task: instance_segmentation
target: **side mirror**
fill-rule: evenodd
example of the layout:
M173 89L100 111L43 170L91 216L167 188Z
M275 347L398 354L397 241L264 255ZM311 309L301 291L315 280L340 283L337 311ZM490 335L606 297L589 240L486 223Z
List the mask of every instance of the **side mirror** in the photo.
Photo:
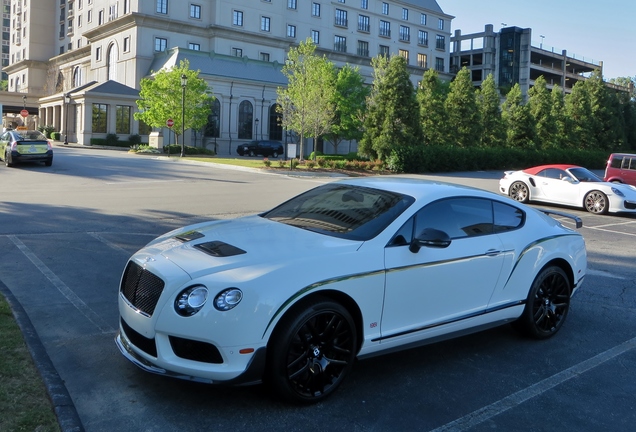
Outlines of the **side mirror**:
M562 180L572 184L576 183L577 181L573 179L574 178L568 176L564 176L562 179Z
M451 240L448 234L439 230L431 228L425 228L422 232L414 237L409 246L409 250L413 253L418 253L421 247L444 248L448 247L451 243Z

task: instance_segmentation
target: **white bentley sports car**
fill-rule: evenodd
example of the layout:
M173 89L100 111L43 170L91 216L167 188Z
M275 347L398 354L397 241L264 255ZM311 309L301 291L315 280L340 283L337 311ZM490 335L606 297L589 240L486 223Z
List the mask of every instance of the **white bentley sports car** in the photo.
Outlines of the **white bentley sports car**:
M564 324L572 297L585 279L587 260L584 239L573 227L581 227L580 219L560 212L540 211L496 194L458 185L401 177L383 176L336 181L316 187L264 213L232 220L217 220L181 228L157 238L131 257L123 272L119 293L120 329L115 341L124 356L147 372L214 384L248 384L264 382L286 400L304 403L317 402L332 393L347 375L356 359L420 345L511 322L523 334L540 339L552 337Z
M624 212L636 213L636 187L623 184L606 182L587 169L579 166L562 164L538 166L518 171L506 171L499 183L501 193L508 195L514 200L524 203L535 201L582 208L592 213L600 214Z

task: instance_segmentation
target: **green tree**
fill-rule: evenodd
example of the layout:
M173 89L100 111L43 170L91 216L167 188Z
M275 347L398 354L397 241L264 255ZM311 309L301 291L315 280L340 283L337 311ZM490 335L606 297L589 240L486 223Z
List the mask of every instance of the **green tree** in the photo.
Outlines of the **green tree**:
M364 80L357 67L354 68L347 64L339 70L336 78L334 99L335 101L335 112L334 117L330 131L326 135L327 139L332 142L336 155L338 152L338 145L344 140L360 140L362 136L362 121L364 113L366 109L366 99L370 92L370 88L364 84Z
M580 81L574 85L570 94L565 97L565 109L568 119L568 123L567 138L573 148L589 149L594 148L596 143L594 133L594 126L596 121L592 116L592 106L589 93L584 83Z
M470 71L464 67L459 72L450 85L450 90L445 102L445 107L448 118L449 131L452 137L450 141L460 147L473 147L479 144L481 137L481 126L480 115L476 100L475 90L471 80Z
M334 102L335 84L335 67L326 58L315 55L316 45L308 38L296 48L291 48L282 71L288 80L288 88L277 88L278 97L277 101L283 114L282 123L285 128L296 131L300 136L300 156L302 160L304 153L304 138L313 136L316 140L329 130L334 117L335 106Z
M447 144L448 130L446 112L444 107L444 103L447 93L447 89L439 78L437 71L433 69L429 69L423 74L423 78L417 91L417 98L420 109L420 119L422 126L424 144L443 146Z
M528 92L528 106L535 125L536 135L535 145L538 149L554 147L554 143L557 133L557 125L552 113L552 98L550 92L547 88L547 82L543 76L539 76L535 81L534 85Z
M480 91L477 94L477 100L480 112L480 116L482 124L481 129L482 133L481 138L481 145L485 147L497 147L505 145L505 141L506 133L501 113L501 108L500 95L496 85L493 74L489 74L486 79L482 83Z
M604 149L608 150L620 147L625 141L625 133L624 122L619 101L616 90L610 90L606 85L599 70L595 70L591 75L584 83L590 97L591 111L594 122L592 132L594 136L594 148Z
M174 123L172 128L177 136L177 144L183 128L200 130L207 122L210 109L210 102L214 97L210 95L211 89L205 80L198 77L200 71L189 70L189 61L185 60L180 62L179 66L168 70L162 70L152 73L150 78L143 78L140 83L140 98L136 101L139 111L134 114L135 120L141 120L153 128L160 128L165 126L168 119L172 119ZM187 76L187 84L185 90L185 104L182 106L182 75ZM182 122L182 107L184 113Z
M367 103L368 109L364 124L365 128L359 152L368 156L386 161L394 152L415 147L422 144L422 131L419 119L419 108L416 98L414 88L407 69L405 59L400 56L394 56L387 60L385 56L379 56L371 60L374 70L373 89Z
M517 82L512 88L508 94L502 108L502 117L505 123L507 134L507 146L514 148L520 148L529 149L534 148L534 144L535 132L533 120L528 107L524 105L520 86Z
M560 86L554 84L551 94L551 116L555 125L555 134L552 140L549 144L555 148L559 148L571 146L571 144L567 137L568 129L569 131L568 122L568 118L565 111L565 103L563 91Z

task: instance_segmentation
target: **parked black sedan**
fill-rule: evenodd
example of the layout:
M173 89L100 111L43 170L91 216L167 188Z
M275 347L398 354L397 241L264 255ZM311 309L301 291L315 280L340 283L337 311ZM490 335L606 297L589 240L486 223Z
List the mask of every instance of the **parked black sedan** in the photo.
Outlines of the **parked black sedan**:
M26 162L43 162L47 166L51 166L53 159L53 150L50 142L41 132L33 130L12 130L4 132L0 136L0 158L4 161L6 166L11 167L17 163Z
M242 156L254 156L261 155L265 157L271 156L275 158L284 154L284 148L282 143L276 141L262 140L257 141L252 141L244 144L240 144L237 148L237 153Z

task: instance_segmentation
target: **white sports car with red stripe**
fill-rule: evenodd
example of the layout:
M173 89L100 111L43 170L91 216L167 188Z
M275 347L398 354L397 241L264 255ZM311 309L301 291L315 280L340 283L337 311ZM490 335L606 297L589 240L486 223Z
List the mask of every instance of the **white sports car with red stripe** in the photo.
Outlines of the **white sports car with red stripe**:
M518 171L506 171L504 176L499 183L499 191L515 200L524 203L535 201L582 208L592 213L600 214L624 212L636 213L636 187L629 185L606 182L587 169L576 165L560 164L538 166Z

